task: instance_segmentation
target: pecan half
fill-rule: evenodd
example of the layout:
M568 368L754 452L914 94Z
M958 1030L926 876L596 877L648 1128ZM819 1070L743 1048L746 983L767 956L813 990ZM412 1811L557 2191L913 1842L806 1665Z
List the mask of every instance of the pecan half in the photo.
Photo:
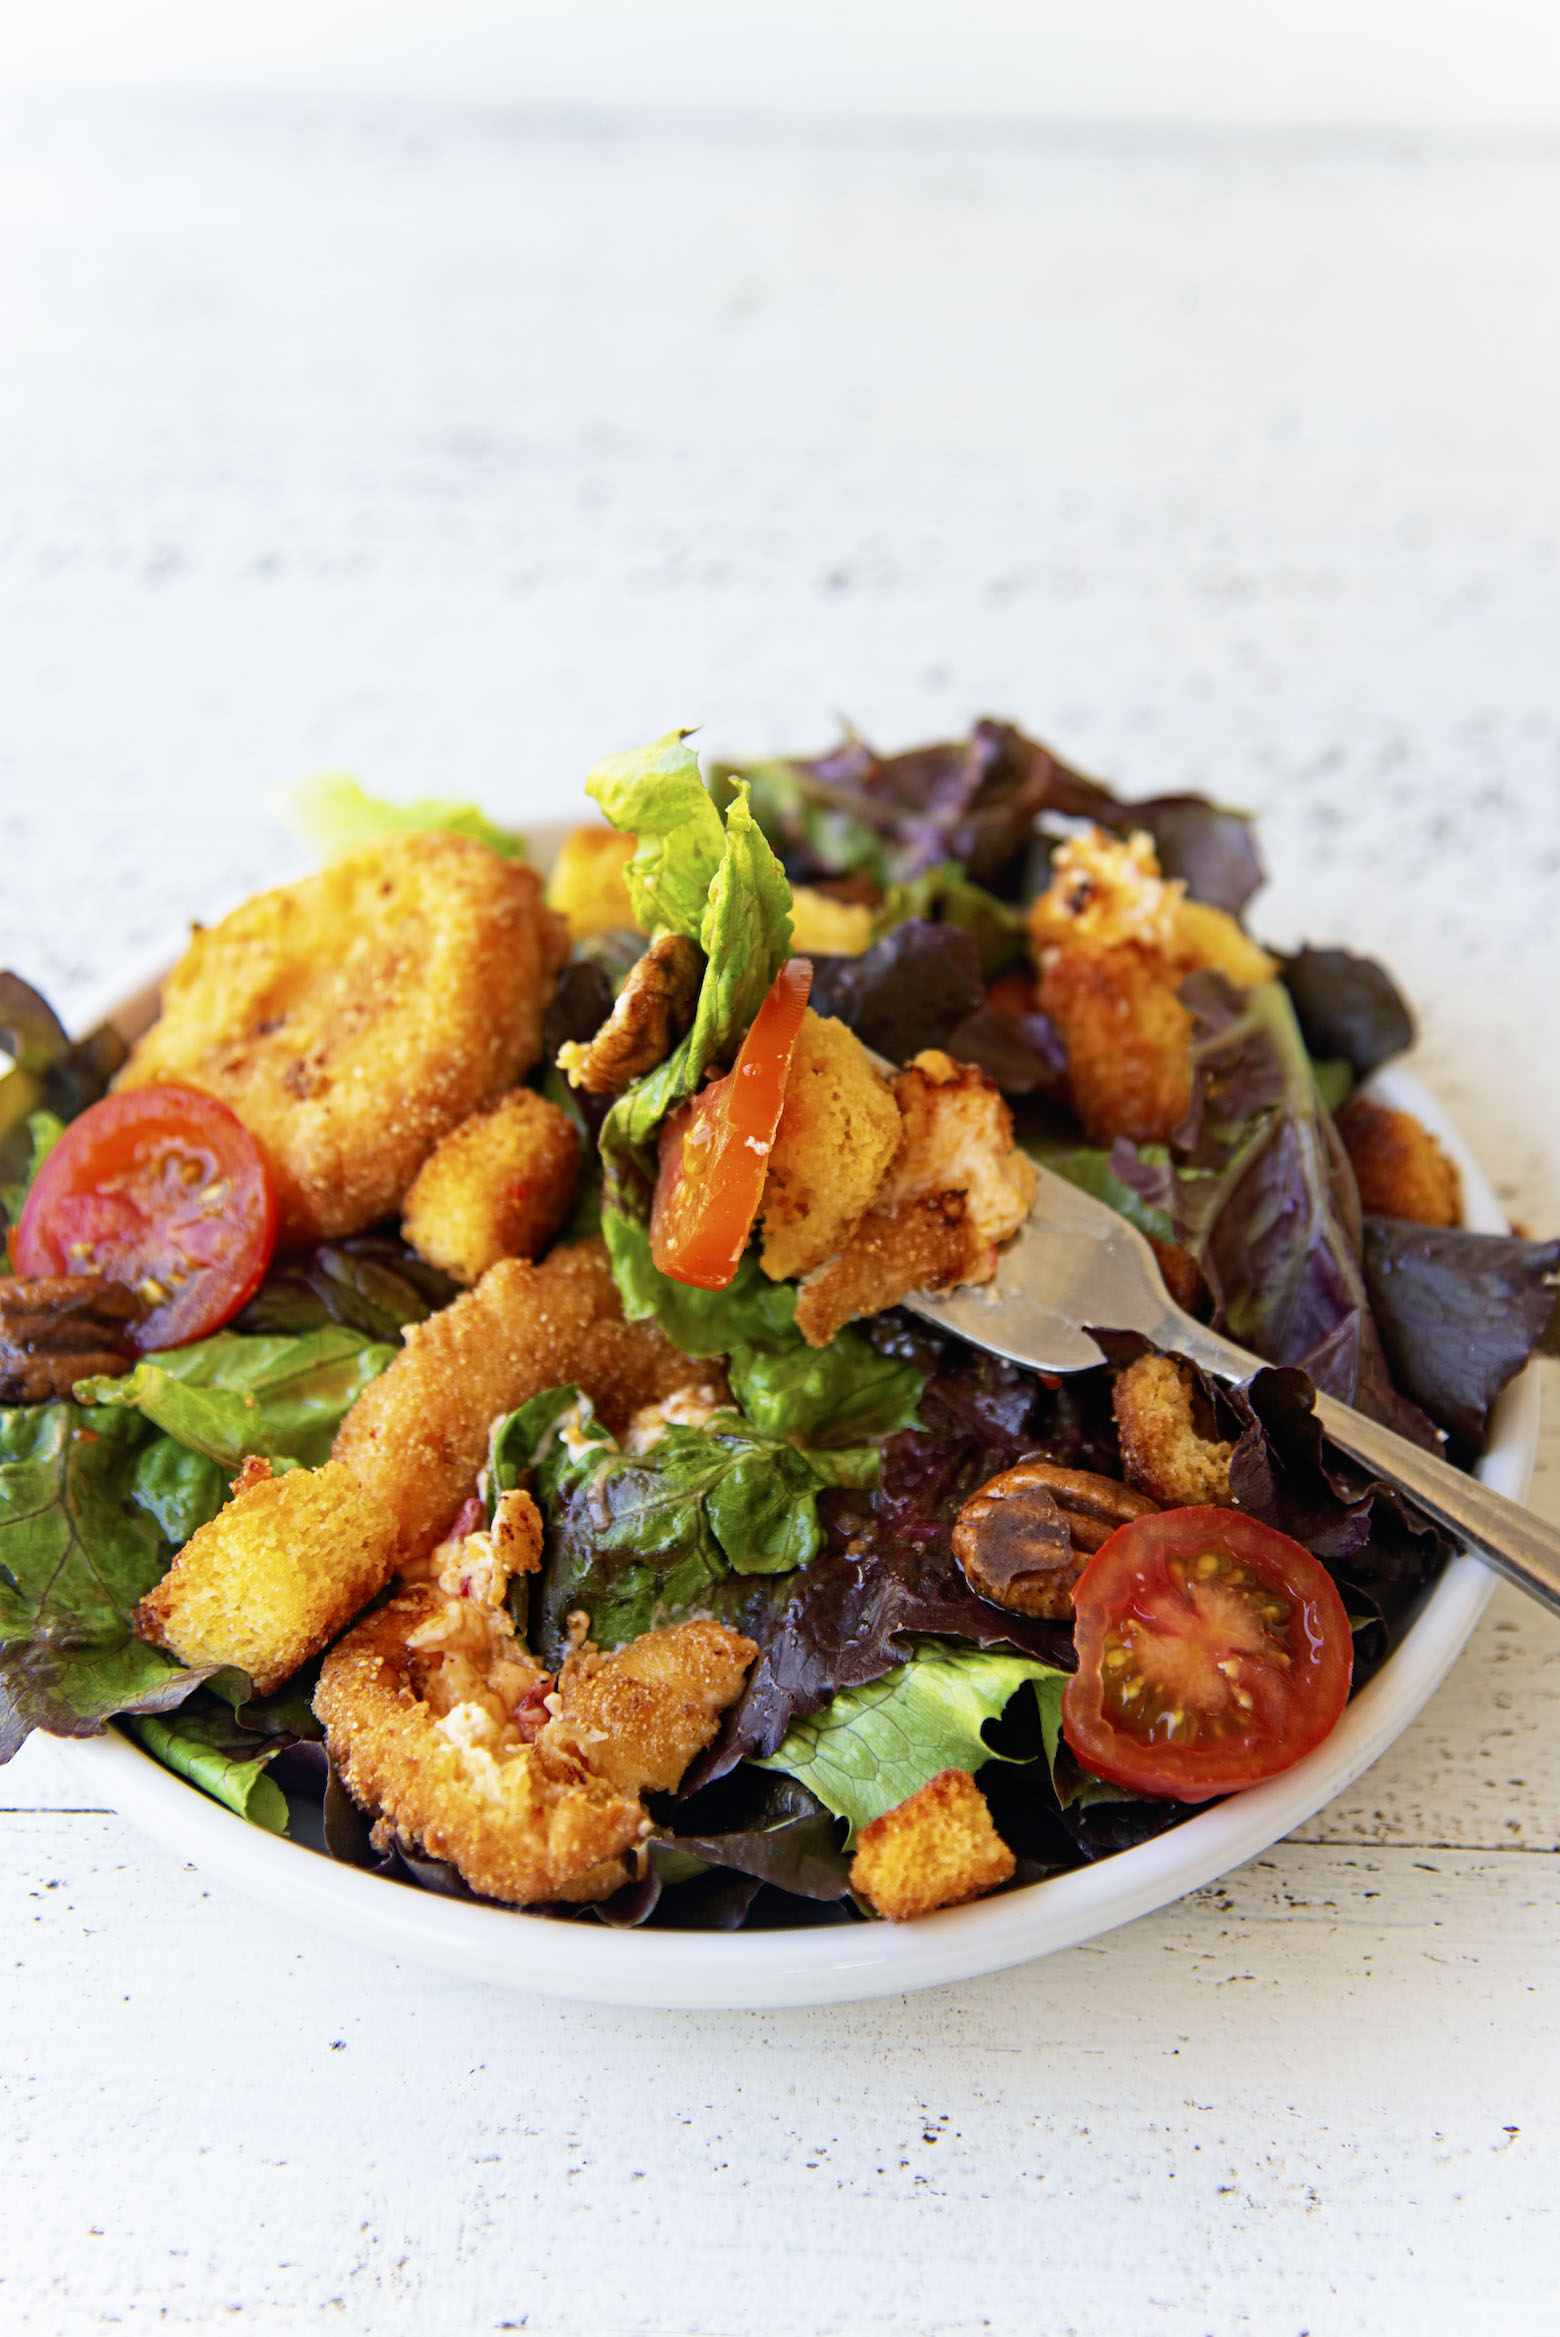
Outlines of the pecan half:
M0 1278L0 1404L37 1403L68 1396L78 1378L126 1373L135 1359L127 1330L145 1311L135 1293L123 1285L100 1277L71 1276L28 1279Z
M703 955L685 935L667 934L656 939L632 967L607 1021L588 1042L568 1041L559 1050L556 1061L573 1086L601 1096L618 1095L635 1079L662 1063L692 1023L703 973Z
M1116 1480L1035 1459L1022 1461L988 1481L962 1506L952 1532L953 1552L973 1590L992 1603L1030 1617L1058 1621L1072 1618L1072 1588L1088 1558L1119 1525L1156 1510L1157 1503Z

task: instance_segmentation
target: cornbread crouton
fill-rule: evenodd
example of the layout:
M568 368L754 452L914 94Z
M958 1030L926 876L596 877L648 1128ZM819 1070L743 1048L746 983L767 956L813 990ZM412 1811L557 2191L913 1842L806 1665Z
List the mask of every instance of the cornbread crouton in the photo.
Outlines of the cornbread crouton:
M572 829L565 838L546 882L546 897L549 907L567 920L571 935L577 939L607 931L635 928L638 923L623 875L624 867L637 848L637 837L594 825Z
M959 1065L939 1050L920 1053L892 1084L901 1119L901 1141L886 1179L869 1211L835 1257L806 1277L801 1287L795 1320L810 1344L824 1346L846 1321L894 1303L909 1290L989 1280L996 1270L997 1247L1021 1226L1034 1198L1037 1171L1014 1144L1011 1112L992 1079L973 1066Z
M772 1148L759 1213L763 1231L762 1266L776 1280L799 1277L833 1255L871 1205L899 1148L903 1126L895 1096L859 1039L838 1019L821 1017L807 1009L790 1065L783 1109Z
M1016 1857L997 1833L984 1797L969 1772L950 1768L860 1831L850 1872L851 1889L885 1919L898 1922L971 1901L1013 1877Z
M514 1637L497 1578L455 1549L436 1583L412 1589L361 1623L326 1658L315 1700L331 1757L355 1799L395 1832L454 1864L474 1890L515 1904L600 1899L629 1878L629 1854L651 1829L640 1796L646 1789L675 1787L692 1756L710 1741L757 1651L753 1642L709 1620L648 1633L608 1658L585 1645L566 1659L555 1689Z
M1214 967L1242 988L1274 977L1277 965L1226 912L1186 899L1182 882L1162 878L1150 838L1139 832L1122 841L1096 828L1057 847L1050 883L1028 912L1031 942L1041 973L1039 1004L1061 1032L1067 1052L1069 1092L1092 1142L1109 1144L1118 1134L1139 1141L1164 1141L1184 1116L1191 1100L1191 1019L1175 993L1190 972Z
M662 1063L693 1022L702 980L703 957L693 942L683 935L670 933L659 936L634 964L606 1022L590 1041L568 1041L558 1050L557 1065L573 1086L599 1096L620 1094L636 1079Z
M534 1258L553 1239L573 1205L580 1173L580 1140L567 1113L532 1090L518 1087L487 1112L474 1115L441 1140L415 1177L402 1206L402 1235L424 1259L469 1287L502 1257Z
M209 931L199 931L165 985L161 1016L134 1048L115 1085L132 1088L168 1079L212 1093L235 1110L264 1148L275 1176L284 1244L354 1233L393 1212L439 1138L512 1087L539 1054L543 1013L567 946L563 923L543 907L536 873L471 839L443 832L397 833L297 883L254 897Z
M249 1674L257 1694L268 1694L347 1625L390 1578L396 1561L395 1519L385 1503L337 1463L272 1477L267 1463L250 1460L226 1506L185 1544L162 1581L142 1600L133 1620L138 1636L174 1654L187 1666L236 1665Z
M863 955L872 941L873 910L865 903L840 900L815 887L800 885L792 887L791 909L792 925L791 948L794 955Z
M1113 1387L1113 1404L1126 1483L1165 1507L1232 1505L1229 1468L1233 1445L1200 1431L1194 1413L1195 1380L1191 1366L1177 1357L1146 1355L1118 1375Z
M421 1324L407 1326L403 1350L353 1404L336 1435L333 1455L388 1505L395 1519L399 1562L416 1560L434 1547L475 1485L493 1422L547 1387L575 1381L616 1434L637 1410L681 1388L709 1384L713 1366L683 1357L653 1323L625 1323L603 1242L598 1240L555 1251L540 1265L501 1259L473 1289Z
M1452 1227L1461 1223L1462 1199L1459 1170L1428 1129L1408 1113L1385 1106L1365 1096L1356 1094L1341 1108L1336 1123L1353 1168L1362 1208L1367 1214L1391 1216L1435 1227Z

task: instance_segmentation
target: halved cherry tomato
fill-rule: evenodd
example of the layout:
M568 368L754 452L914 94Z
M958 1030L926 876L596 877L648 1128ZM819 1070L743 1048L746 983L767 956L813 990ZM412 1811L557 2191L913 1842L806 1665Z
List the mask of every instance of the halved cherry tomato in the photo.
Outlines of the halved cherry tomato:
M1078 1761L1097 1775L1137 1792L1194 1802L1249 1786L1287 1769L1331 1733L1347 1701L1352 1665L1352 1631L1332 1577L1299 1543L1235 1510L1193 1506L1145 1516L1118 1528L1087 1563L1074 1588L1079 1669L1063 1696L1063 1732Z
M656 1267L672 1278L703 1289L722 1290L732 1282L758 1210L771 1151L783 1107L790 1065L809 995L813 971L810 959L794 957L781 967L744 1040L731 1072L710 1084L667 1119L660 1138L659 1169L651 1216L651 1251Z
M149 1309L127 1334L140 1352L189 1343L219 1328L251 1298L263 1278L275 1244L278 1208L269 1167L255 1139L225 1104L196 1090L155 1084L108 1096L70 1123L36 1176L15 1233L15 1268L21 1277L99 1274L137 1289Z

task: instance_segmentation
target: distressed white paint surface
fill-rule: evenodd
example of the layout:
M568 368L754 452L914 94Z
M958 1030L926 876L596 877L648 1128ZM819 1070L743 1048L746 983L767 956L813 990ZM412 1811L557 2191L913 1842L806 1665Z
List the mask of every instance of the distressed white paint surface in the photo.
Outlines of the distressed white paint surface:
M346 764L389 791L463 790L534 816L602 750L696 718L720 748L818 744L840 703L888 744L1006 710L1134 789L1203 783L1260 809L1274 872L1265 928L1378 947L1423 1006L1422 1069L1462 1116L1518 1215L1558 1225L1560 555L1560 159L1546 149L1108 142L563 126L441 111L49 103L12 112L0 151L0 734L7 956L71 1003L186 916L292 864L266 791L307 769ZM1544 2331L1554 2328L1560 2024L1560 1627L1501 1592L1454 1677L1385 1761L1292 1841L1225 1883L1084 1951L908 2004L776 2017L594 2014L464 1988L283 1929L94 1811L52 1747L31 1746L0 1780L2 2324L20 2329L192 2328L810 2333ZM1560 1448L1551 1429L1540 1501L1560 1513Z

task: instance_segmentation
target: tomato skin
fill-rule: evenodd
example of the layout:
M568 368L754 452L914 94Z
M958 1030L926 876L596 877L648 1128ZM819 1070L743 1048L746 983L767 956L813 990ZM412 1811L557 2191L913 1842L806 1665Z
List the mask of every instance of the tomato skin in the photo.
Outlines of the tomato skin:
M1194 1802L1249 1787L1290 1767L1331 1733L1347 1702L1353 1654L1351 1627L1331 1575L1299 1543L1236 1510L1198 1506L1146 1516L1119 1527L1090 1559L1073 1589L1079 1669L1063 1696L1063 1734L1079 1762L1098 1776L1136 1792Z
M269 1166L257 1142L226 1104L197 1091L163 1083L109 1095L69 1124L35 1178L13 1238L14 1270L23 1277L97 1273L151 1295L148 1310L126 1335L139 1353L186 1344L222 1327L260 1287L276 1243L277 1203Z
M752 1023L731 1070L669 1116L659 1138L659 1168L651 1216L651 1253L658 1270L691 1286L721 1291L733 1280L760 1204L771 1149L784 1105L787 1078L812 983L812 961L798 957L783 964Z

